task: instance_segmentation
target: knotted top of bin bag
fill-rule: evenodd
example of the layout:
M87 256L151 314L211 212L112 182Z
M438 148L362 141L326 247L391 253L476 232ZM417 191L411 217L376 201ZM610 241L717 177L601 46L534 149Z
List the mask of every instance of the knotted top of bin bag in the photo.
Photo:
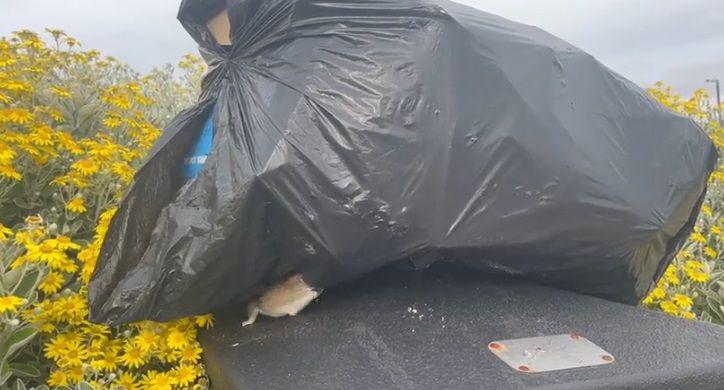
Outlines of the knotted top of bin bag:
M310 283L321 287L353 278L387 264L406 259L420 268L442 259L635 305L655 283L690 232L717 156L712 143L696 124L663 108L637 87L580 50L543 31L448 1L428 0L184 0L178 17L198 43L210 66L200 104L183 112L170 124L139 173L111 223L89 291L92 321L115 324L144 319L162 320L208 312L249 298L290 273L301 272ZM213 149L198 179L182 187L178 173L184 155L197 136L215 101L217 120ZM228 6L233 31L231 48L217 46L202 20Z

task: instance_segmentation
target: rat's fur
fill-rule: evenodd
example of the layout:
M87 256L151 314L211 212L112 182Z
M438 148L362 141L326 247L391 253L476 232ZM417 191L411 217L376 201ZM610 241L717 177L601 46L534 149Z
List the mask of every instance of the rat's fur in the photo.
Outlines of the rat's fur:
M258 314L264 315L275 318L287 316L295 316L317 297L321 294L322 290L312 288L303 279L301 275L297 274L284 281L273 286L269 289L259 298L250 302L248 306L248 317L247 321L243 322L243 326L251 325L256 321Z

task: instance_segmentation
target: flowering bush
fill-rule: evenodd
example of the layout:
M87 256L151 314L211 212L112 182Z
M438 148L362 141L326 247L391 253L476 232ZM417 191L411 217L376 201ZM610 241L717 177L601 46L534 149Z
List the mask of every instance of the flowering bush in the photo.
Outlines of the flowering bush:
M67 387L102 389L180 389L205 387L204 370L200 363L201 349L196 339L197 329L211 326L212 316L189 318L164 324L144 322L122 327L108 327L87 322L87 285L94 269L102 241L119 200L145 156L160 134L159 128L181 108L190 105L196 97L196 88L204 71L202 61L189 55L180 64L182 75L177 75L173 67L167 66L142 77L112 58L100 56L99 52L81 50L77 41L58 30L48 30L51 40L47 44L34 32L20 31L0 40L0 385Z
M689 319L699 319L724 325L724 263L722 237L722 219L724 195L724 167L720 162L717 169L710 179L709 190L694 232L656 287L644 301L645 306L661 310L669 314ZM659 83L647 91L664 105L677 112L690 117L701 125L714 142L721 154L724 150L724 129L717 120L717 112L721 113L723 108L711 105L709 95L703 90L697 90L690 99L684 99L672 92L671 88Z

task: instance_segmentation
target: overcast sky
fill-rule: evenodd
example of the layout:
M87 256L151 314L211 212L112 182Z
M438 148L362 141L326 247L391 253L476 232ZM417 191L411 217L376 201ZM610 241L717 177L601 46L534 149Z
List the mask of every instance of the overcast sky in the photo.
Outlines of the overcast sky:
M658 80L665 80L685 94L705 85L704 79L715 76L724 80L724 6L721 0L458 0L463 3L518 21L538 26L593 54L608 66L644 87ZM155 65L177 61L183 54L196 51L194 43L175 19L179 0L0 0L0 36L24 27L38 31L45 27L61 28L80 40L86 48L95 48L126 62L141 71L146 71Z

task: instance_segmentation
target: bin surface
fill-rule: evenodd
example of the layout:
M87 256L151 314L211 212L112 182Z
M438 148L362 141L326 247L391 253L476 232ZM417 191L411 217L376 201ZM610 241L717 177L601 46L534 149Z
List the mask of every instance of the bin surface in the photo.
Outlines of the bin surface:
M443 264L424 271L415 271L398 267L385 268L356 282L325 291L321 298L296 317L276 320L264 318L249 328L241 328L245 310L220 315L214 328L201 334L208 373L215 389L632 389L720 389L724 387L724 328L670 317L663 314L523 282L492 279L470 270ZM616 357L613 365L537 374L524 374L514 371L490 352L487 347L490 341L561 334L580 333Z

